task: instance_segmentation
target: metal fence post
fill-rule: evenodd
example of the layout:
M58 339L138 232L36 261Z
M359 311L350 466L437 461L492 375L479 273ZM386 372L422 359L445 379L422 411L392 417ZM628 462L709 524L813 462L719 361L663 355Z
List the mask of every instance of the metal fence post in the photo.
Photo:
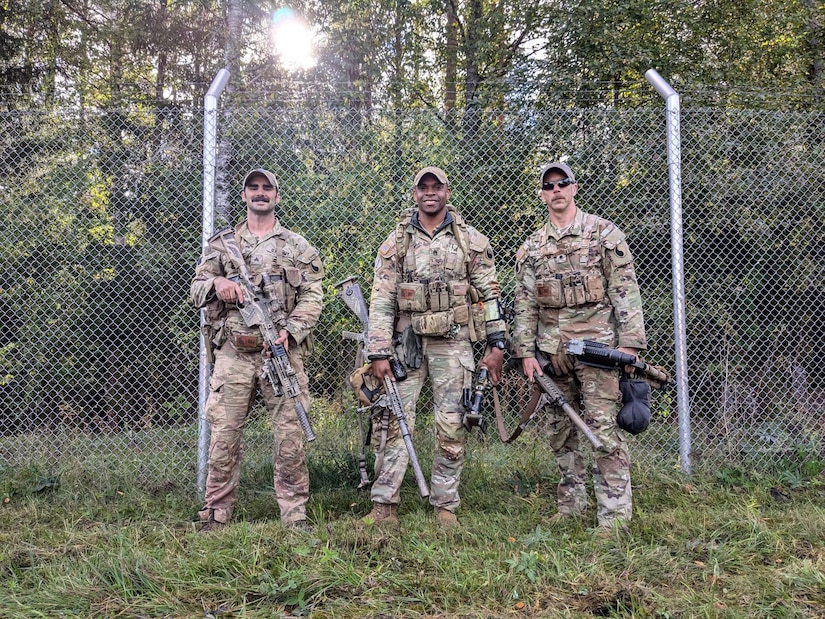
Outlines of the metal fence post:
M217 135L217 107L218 99L230 76L228 70L222 69L217 73L204 97L203 164L202 248L204 252L213 233L214 215ZM200 315L201 334L200 338L199 369L198 434L197 477L197 491L199 496L204 494L207 474L207 463L209 439L209 426L205 416L205 407L209 392L208 385L212 368L207 358L204 336L205 310L201 308Z
M691 444L686 345L686 331L683 236L682 216L680 98L677 92L653 69L649 69L645 74L646 79L666 101L666 124L671 223L671 245L672 281L674 316L674 331L680 452L681 470L687 474L691 474Z

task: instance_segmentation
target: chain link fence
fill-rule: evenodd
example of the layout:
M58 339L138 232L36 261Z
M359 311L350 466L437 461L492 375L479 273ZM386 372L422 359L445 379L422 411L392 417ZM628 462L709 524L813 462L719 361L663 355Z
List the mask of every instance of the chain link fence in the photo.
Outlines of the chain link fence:
M123 110L0 111L0 257L0 469L76 470L80 475L123 474L150 484L195 484L198 438L198 314L188 303L189 285L201 245L203 113L199 108L134 106ZM352 370L354 343L341 340L342 330L356 330L356 322L336 295L335 283L354 274L368 296L375 253L401 209L411 205L412 175L423 165L441 165L451 178L452 202L471 223L491 238L505 295L512 296L514 255L523 238L545 222L546 212L537 195L538 171L544 161L566 158L579 180L578 205L616 222L629 235L644 298L650 362L674 369L669 207L664 106L636 109L531 109L448 115L416 110L364 110L224 100L218 113L217 227L243 217L240 182L247 169L266 166L277 174L282 189L281 220L320 249L326 268L326 305L315 335L315 352L307 366L314 398L312 415L319 439L310 449L310 458L358 449L357 421L343 379ZM693 468L794 466L825 457L825 365L818 361L825 344L825 240L825 114L813 112L734 110L692 106L684 100L681 125L688 356ZM678 467L679 449L675 391L655 394L649 431L629 440L633 459L642 465ZM269 459L271 444L265 415L258 414L247 429L245 459ZM512 375L502 388L503 407L512 428L527 400L526 386ZM484 440L475 430L470 441L470 459L501 449L492 422ZM504 454L542 449L541 419ZM424 401L417 441L431 434Z

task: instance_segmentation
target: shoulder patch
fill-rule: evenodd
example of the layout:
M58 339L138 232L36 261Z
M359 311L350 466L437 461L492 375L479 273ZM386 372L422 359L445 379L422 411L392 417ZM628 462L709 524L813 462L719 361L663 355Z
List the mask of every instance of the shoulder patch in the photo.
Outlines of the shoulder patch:
M625 240L625 234L614 224L608 221L607 224L602 230L600 234L602 244L609 249L613 249L620 243Z
M379 248L379 254L385 258L388 258L395 255L396 249L396 244L394 240L387 239Z

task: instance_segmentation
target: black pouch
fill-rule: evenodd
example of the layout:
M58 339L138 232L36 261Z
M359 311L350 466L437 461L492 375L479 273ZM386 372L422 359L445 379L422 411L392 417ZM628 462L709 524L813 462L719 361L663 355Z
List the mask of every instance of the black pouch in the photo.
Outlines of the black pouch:
M413 331L412 325L409 325L398 335L396 340L398 357L408 369L416 369L420 368L423 360L423 347L421 337Z
M648 427L651 417L649 400L650 386L644 379L632 379L622 376L619 384L622 395L623 405L617 416L617 425L622 429L634 435L641 433Z

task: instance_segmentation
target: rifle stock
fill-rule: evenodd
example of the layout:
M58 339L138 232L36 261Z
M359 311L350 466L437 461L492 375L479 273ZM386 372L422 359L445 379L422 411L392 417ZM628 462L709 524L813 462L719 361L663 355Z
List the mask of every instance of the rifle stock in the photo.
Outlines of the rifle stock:
M237 307L247 327L259 327L269 354L263 363L261 376L269 381L277 397L285 395L293 400L298 420L303 430L308 442L314 441L316 436L311 426L308 415L300 400L301 391L296 372L290 361L285 347L277 341L279 337L279 328L283 328L285 321L284 311L279 298L274 292L274 285L267 274L263 276L264 289L269 299L261 298L252 283L251 277L235 239L233 229L227 229L219 234L220 241L233 265L238 269L240 276L237 280L243 291L244 299L243 303L238 303Z

